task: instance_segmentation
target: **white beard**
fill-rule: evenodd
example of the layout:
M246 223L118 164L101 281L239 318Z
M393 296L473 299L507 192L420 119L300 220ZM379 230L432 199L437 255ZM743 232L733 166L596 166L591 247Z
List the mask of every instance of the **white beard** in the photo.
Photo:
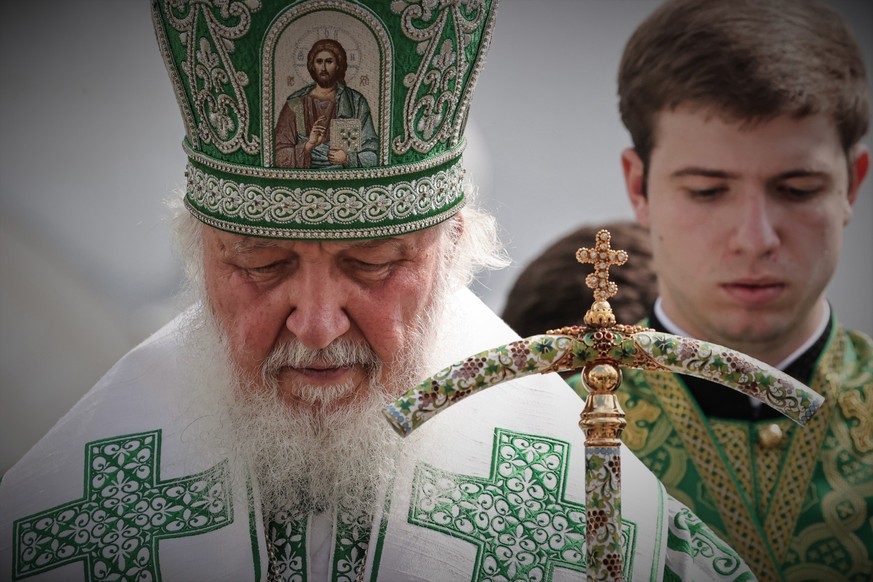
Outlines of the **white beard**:
M212 440L236 462L248 467L256 478L264 516L273 516L282 511L295 518L340 507L357 515L371 515L383 487L394 472L404 441L391 428L382 413L385 404L420 382L430 367L428 362L445 295L442 291L411 332L405 349L391 362L379 362L369 346L350 346L337 339L330 355L314 355L300 345L280 346L264 365L261 379L247 379L231 364L226 340L203 301L188 326L186 342L190 353L185 355L192 398L218 400L216 413L221 420L222 430ZM340 385L332 387L298 385L291 388L296 398L313 406L289 406L280 398L276 376L284 364L315 356L323 362L362 362L368 377L363 385ZM367 395L351 404L328 406L352 392L366 390ZM394 372L386 384L379 381L384 367Z

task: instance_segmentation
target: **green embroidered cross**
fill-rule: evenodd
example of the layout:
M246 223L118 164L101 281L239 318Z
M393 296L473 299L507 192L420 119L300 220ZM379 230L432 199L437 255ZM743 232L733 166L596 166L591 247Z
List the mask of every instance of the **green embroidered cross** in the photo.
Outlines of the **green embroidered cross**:
M478 548L472 579L551 580L555 568L559 567L581 572L585 572L585 505L565 499L569 444L559 440L496 428L490 477L486 478L458 475L424 464L417 466L409 515L409 523L436 530L472 543ZM631 561L627 558L635 532L634 523L622 522L622 549L626 571Z
M84 498L14 521L14 556L13 577L18 579L56 568L75 561L84 561L86 580L124 579L161 581L157 547L160 539L197 535L228 525L233 519L227 465L225 461L197 475L164 481L159 479L161 430L157 430L86 443L85 492Z

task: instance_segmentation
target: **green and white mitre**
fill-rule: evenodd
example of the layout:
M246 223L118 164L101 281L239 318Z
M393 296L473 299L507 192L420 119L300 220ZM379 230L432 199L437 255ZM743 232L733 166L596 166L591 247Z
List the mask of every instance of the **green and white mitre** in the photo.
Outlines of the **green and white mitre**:
M186 205L201 221L220 229L253 236L300 239L356 239L392 236L432 226L454 215L463 205L463 130L473 89L491 36L496 0L468 2L310 0L306 1L234 0L202 3L183 1L156 2L153 12L157 36L187 129L183 146L188 156ZM336 92L333 99L318 99L314 60L322 50L332 54L338 67L324 83Z
M0 482L0 573L14 580L267 580L271 558L281 580L355 580L364 568L363 580L578 580L584 571L585 450L577 422L583 403L557 375L533 376L499 385L432 419L413 436L384 505L372 516L314 514L299 522L271 525L267 536L256 484L219 446L209 447L209 435L221 433L220 416L207 396L190 393L184 315L180 317L123 358ZM745 563L689 511L666 494L663 487L634 455L622 448L622 470L624 485L622 546L625 580L752 580ZM452 295L435 363L440 366L492 345L518 337L467 289Z

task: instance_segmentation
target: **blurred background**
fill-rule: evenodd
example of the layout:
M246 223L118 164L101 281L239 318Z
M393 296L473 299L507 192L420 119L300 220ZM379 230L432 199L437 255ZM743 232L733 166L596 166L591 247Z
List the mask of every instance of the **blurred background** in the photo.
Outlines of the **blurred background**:
M0 324L0 476L15 462L127 351L177 314L182 273L169 248L163 201L184 184L183 125L153 34L148 2L128 0L47 1L6 3L0 25ZM522 268L551 242L581 224L632 218L620 171L619 152L631 143L618 118L615 79L621 49L632 30L657 4L656 0L500 0L498 20L487 64L480 78L469 118L467 163L487 208L496 215L514 265L481 277L474 289L496 312L501 312L507 292ZM846 235L843 257L828 296L846 326L873 334L873 179L869 175ZM873 3L863 0L831 1L850 20L863 47L870 77L873 66Z

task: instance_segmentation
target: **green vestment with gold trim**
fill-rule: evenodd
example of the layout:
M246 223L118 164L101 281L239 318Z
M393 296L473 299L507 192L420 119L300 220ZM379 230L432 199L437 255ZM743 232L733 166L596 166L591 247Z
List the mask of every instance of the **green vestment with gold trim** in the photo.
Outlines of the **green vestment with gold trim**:
M799 427L786 418L756 422L705 417L680 375L626 369L619 395L628 423L621 438L666 486L670 494L684 503L743 556L760 580L839 580L860 581L873 579L873 340L862 333L847 331L834 322L829 338L815 368L810 386L826 398L824 406L806 427ZM783 437L775 444L758 437L761 430L777 424ZM577 391L583 391L578 375L569 380Z

